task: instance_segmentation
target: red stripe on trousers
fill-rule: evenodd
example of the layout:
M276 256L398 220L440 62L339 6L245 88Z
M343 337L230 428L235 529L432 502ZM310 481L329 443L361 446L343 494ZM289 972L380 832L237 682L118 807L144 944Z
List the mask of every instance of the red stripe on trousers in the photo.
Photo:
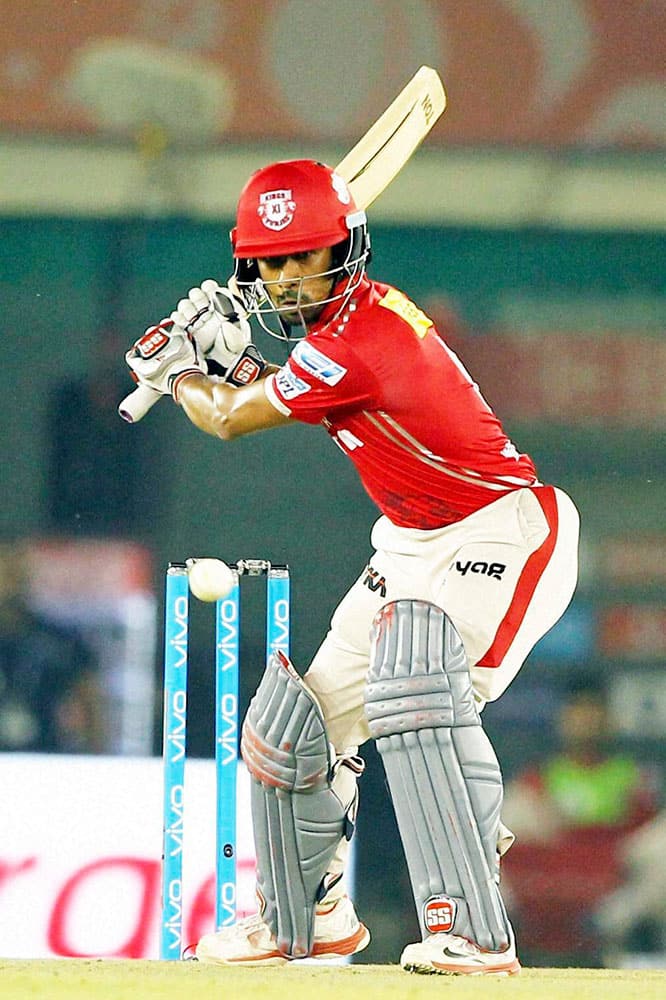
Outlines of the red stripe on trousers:
M496 668L501 664L523 620L537 585L552 555L556 542L558 530L558 511L554 487L531 488L543 511L550 530L545 540L528 558L517 583L513 598L490 647L476 665L481 667Z

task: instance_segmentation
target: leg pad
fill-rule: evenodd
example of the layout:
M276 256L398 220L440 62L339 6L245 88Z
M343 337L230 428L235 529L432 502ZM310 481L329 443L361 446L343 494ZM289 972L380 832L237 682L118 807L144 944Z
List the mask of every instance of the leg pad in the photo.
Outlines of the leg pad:
M278 652L272 657L248 711L243 727L241 752L252 777L251 801L257 863L257 888L264 902L263 917L276 938L279 951L287 957L302 958L310 954L313 944L315 906L321 892L325 891L328 868L342 838L351 835L353 808L343 803L331 787L333 768L324 720L314 697L285 656Z
M366 692L366 711L371 732L382 756L406 856L423 936L445 930L474 940L482 948L501 951L510 944L510 929L497 884L497 839L503 790L500 768L476 710L464 648L456 630L441 608L426 602L403 600L386 605L374 621L371 661Z

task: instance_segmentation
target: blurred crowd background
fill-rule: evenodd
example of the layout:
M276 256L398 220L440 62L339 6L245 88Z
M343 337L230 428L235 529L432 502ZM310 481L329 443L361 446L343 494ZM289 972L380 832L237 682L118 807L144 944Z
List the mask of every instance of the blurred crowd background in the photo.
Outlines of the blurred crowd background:
M64 0L3 0L0 64L0 422L0 751L135 754L160 752L161 587L166 564L193 555L266 558L290 563L293 580L293 660L303 669L319 643L337 600L364 565L375 512L344 458L317 429L298 427L223 447L199 433L165 400L136 427L121 423L115 407L131 387L123 361L124 349L195 284L231 273L228 239L238 192L251 170L279 157L310 156L337 163L421 64L436 66L448 87L449 109L420 152L370 211L374 276L398 285L437 321L520 447L534 455L541 478L566 488L582 514L581 581L569 612L538 646L510 690L483 714L505 772L508 822L519 838L504 864L505 885L526 963L615 965L664 961L666 949L664 769L666 765L666 342L666 118L666 11L661 0L332 0ZM376 936L363 961L392 961L416 928L397 832L374 749L367 746L358 842L358 906ZM208 608L192 607L191 753L212 755L212 626ZM243 707L255 688L263 662L262 592L249 583L244 608ZM257 333L258 345L276 362L286 355Z

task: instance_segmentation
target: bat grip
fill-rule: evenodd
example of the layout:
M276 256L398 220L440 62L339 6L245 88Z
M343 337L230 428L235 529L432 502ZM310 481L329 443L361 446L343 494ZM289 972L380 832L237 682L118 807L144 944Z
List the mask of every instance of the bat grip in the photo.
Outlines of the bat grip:
M135 423L141 420L152 407L161 398L162 394L147 386L143 385L138 385L136 389L123 399L118 406L118 412L121 418L130 423Z

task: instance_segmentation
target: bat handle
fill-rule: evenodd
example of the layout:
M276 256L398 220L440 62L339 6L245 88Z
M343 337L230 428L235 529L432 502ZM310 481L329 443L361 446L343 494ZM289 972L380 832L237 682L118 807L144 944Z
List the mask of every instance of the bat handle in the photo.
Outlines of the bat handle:
M118 412L121 418L130 423L135 423L141 420L152 407L161 398L162 394L147 386L143 385L138 385L136 389L123 399L118 406Z

